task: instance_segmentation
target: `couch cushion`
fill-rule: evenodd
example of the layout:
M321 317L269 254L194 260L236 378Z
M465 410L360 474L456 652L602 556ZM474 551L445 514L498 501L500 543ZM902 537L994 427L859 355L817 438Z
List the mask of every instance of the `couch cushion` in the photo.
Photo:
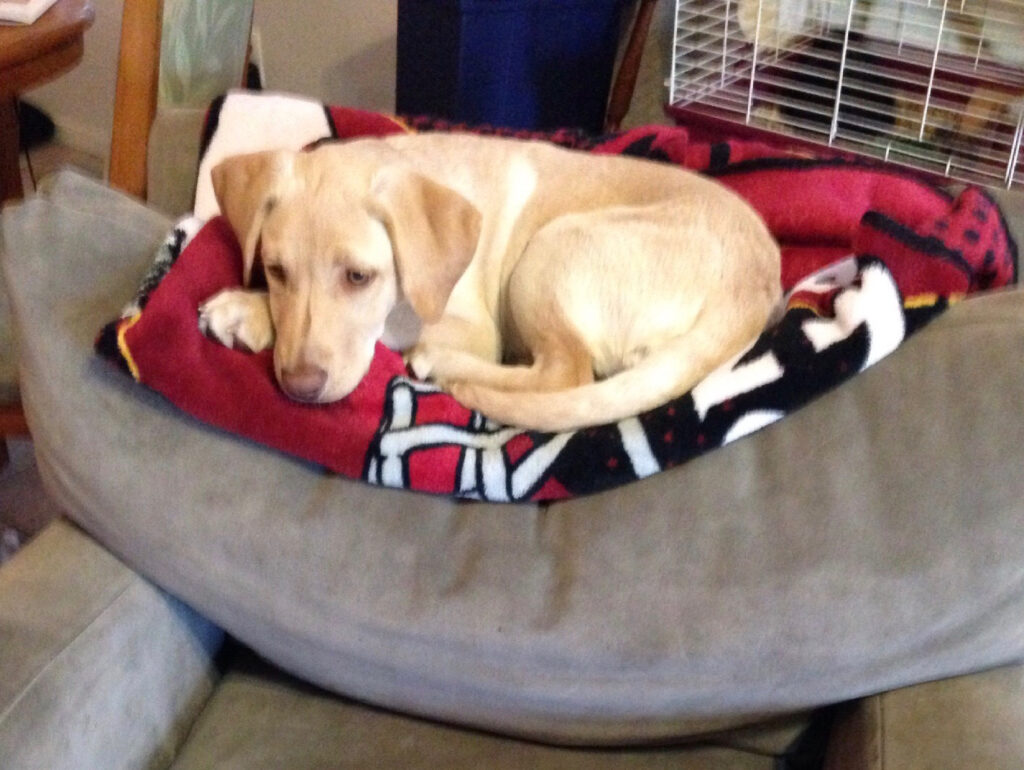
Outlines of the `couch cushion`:
M143 579L70 523L60 520L50 526L0 570L0 768L117 768L166 766L217 681L213 655L223 637L220 630Z
M74 518L124 558L287 670L342 693L396 709L549 740L610 743L676 737L998 664L1024 654L1024 602L1019 565L1024 561L1024 412L1024 378L1018 365L1024 340L1024 297L1012 291L964 302L922 331L890 358L777 425L679 468L610 492L549 506L470 504L364 486L195 423L91 356L92 331L115 311L147 267L149 244L124 235L117 221L82 217L55 192L53 201L35 200L5 213L6 273L21 331L25 400L45 481ZM41 252L64 269L38 270Z
M615 770L619 768L670 767L679 770L771 770L775 761L767 755L702 745L650 749L586 750L546 746L396 715L339 698L284 677L258 661L249 660L227 674L195 724L187 742L173 766L174 770L232 770L331 767L337 770L392 767L407 770L443 768L454 770L517 770L521 768L569 770Z
M899 770L903 768L983 768L987 770L1016 770L1021 767L1024 747L1024 666L1018 664L971 675L922 684L870 697L848 705L838 717L830 742L826 770Z

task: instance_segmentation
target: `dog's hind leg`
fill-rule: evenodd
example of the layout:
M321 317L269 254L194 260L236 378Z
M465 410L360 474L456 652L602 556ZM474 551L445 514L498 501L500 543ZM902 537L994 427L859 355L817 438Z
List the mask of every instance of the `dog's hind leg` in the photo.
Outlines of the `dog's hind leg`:
M554 296L528 302L526 307L520 307L515 332L516 339L510 352L472 346L473 339L459 339L446 330L444 334L433 333L426 336L408 358L415 375L422 378L427 376L445 388L457 382L474 384L505 391L548 391L581 386L594 380L593 358L579 336L565 318ZM528 362L523 364L501 364L502 352L511 353L512 361L520 360Z
M444 387L456 382L479 385L506 391L547 391L575 387L594 381L592 364L589 354L580 346L570 350L567 346L552 346L536 352L532 363L523 365L505 365L492 362L462 351L447 349L433 352L433 368L429 376Z
M466 367L465 361L496 364L501 358L500 340L493 323L483 320L472 322L457 316L445 316L439 322L425 326L417 343L406 352L406 361L414 376L420 379L431 379L443 383L451 380ZM481 309L480 315L482 319L488 318L486 311Z

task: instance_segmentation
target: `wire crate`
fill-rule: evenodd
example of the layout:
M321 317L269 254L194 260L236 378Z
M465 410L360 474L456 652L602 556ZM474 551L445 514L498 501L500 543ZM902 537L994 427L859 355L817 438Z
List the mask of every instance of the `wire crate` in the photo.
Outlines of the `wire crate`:
M1024 0L677 0L670 94L670 108L686 121L721 121L872 156L955 179L993 186L1023 187L1024 178Z

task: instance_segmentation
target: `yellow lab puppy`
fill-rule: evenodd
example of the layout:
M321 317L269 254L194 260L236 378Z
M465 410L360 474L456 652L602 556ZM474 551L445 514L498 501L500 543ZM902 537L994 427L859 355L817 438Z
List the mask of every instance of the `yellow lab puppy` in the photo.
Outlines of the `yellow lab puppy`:
M715 182L665 163L569 151L544 143L454 134L401 135L328 144L306 153L275 151L228 158L212 171L217 200L243 246L245 285L261 260L268 290L229 289L211 298L200 310L200 328L221 342L257 350L273 346L276 378L287 395L304 402L330 402L347 396L366 374L377 340L405 352L416 376L433 378L465 405L503 423L551 432L619 420L654 407L685 392L753 340L764 328L780 297L779 250L758 215L736 195Z

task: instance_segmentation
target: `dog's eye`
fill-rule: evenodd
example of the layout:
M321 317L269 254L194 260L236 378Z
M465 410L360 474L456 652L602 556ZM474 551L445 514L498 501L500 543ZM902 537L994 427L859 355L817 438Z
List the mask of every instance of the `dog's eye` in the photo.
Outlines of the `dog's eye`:
M346 271L346 279L352 286L361 286L366 284L370 281L372 277L371 273L358 270L350 269Z
M280 265L276 265L265 266L265 274L271 279L277 282L284 283L286 282L287 276L285 269Z

